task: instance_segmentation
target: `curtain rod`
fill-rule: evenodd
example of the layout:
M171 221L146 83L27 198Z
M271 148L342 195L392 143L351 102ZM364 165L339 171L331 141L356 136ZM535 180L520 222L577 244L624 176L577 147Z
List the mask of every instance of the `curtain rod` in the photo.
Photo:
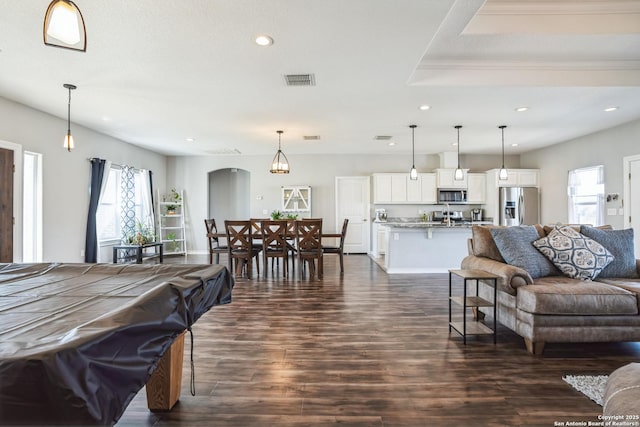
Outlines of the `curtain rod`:
M125 166L131 167L132 168L136 171L146 170L151 172L153 172L147 169L143 169L131 166L126 165L122 165L112 162L111 161L111 165L121 169ZM107 159L103 159L92 157L94 158L87 158L88 161L99 160L105 160Z

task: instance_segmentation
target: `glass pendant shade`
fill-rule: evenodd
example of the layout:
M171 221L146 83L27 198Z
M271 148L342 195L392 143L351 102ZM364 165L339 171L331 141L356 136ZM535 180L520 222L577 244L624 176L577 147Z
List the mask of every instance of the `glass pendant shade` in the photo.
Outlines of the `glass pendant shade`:
M77 6L71 0L53 0L49 5L45 16L43 32L44 41L45 45L53 46L82 51L86 51L86 30L82 14Z
M63 147L69 151L70 151L75 148L73 136L69 133L65 136L64 140Z
M502 165L498 176L499 180L507 180L508 178L508 173L506 167L505 169L504 160L504 129L506 128L505 124L498 127L501 129L502 135Z
M71 97L71 91L77 88L75 85L69 84L64 84L63 87L68 89L69 94L68 101L68 129L64 139L63 147L70 151L75 148L74 140L70 128L70 123L71 123L70 119Z
M462 169L458 168L457 168L454 173L454 180L455 180L459 181L464 180L464 173Z
M274 174L287 174L290 172L290 168L289 163L287 158L281 149L281 135L284 131L279 130L277 131L279 140L278 150L276 154L273 159L271 168L270 172Z
M411 125L409 126L412 130L412 168L411 168L409 176L411 180L416 180L418 179L418 175L417 171L415 167L415 131L416 125Z
M457 167L454 173L454 180L459 181L465 180L464 179L464 172L460 167L460 130L462 127L461 125L457 125L456 124L455 129L457 129Z
M415 166L411 168L410 173L409 175L411 180L417 180L418 178L418 174L416 169Z

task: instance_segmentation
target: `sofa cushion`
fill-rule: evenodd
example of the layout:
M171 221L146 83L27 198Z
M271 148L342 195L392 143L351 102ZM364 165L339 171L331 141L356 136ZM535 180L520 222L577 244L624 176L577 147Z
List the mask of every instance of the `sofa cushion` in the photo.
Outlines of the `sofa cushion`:
M473 225L472 228L473 250L473 255L489 258L501 262L505 262L498 249L490 232L490 228L494 228L499 226L488 225L484 226L478 225Z
M582 235L571 226L560 226L549 232L548 236L534 241L533 245L567 276L583 280L594 280L608 264L613 261L613 257L607 249L594 240Z
M634 234L633 229L615 230L605 230L587 226L582 226L580 233L596 241L608 249L611 254L615 257L614 261L602 270L599 277L606 278L637 278L638 276L634 251Z
M520 267L527 271L533 279L551 275L557 275L560 273L553 264L533 246L533 242L541 237L536 227L532 226L512 226L514 227L495 228L491 228L490 232L500 253L504 259L506 263Z
M621 418L613 418L611 419L629 420L637 420L637 415L640 407L639 403L640 399L640 363L630 363L615 370L609 377L606 384L603 396L603 415L612 417L616 416ZM627 422L620 421L620 426ZM637 421L633 421L632 423L637 423Z
M535 314L571 315L635 315L639 313L635 294L621 288L594 281L582 281L561 276L559 277L547 277L536 280L534 285L518 288L517 301L518 309Z

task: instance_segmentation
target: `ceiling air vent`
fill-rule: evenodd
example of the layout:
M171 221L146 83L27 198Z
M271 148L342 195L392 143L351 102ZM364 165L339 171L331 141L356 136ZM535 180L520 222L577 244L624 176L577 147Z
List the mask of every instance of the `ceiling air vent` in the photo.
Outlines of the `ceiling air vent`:
M306 141L312 141L319 140L322 138L318 135L304 135L303 138Z
M290 75L285 75L285 79L287 86L315 86L315 76L312 74L288 74Z
M378 135L374 137L374 140L383 141L388 141L392 139L392 136L388 135Z

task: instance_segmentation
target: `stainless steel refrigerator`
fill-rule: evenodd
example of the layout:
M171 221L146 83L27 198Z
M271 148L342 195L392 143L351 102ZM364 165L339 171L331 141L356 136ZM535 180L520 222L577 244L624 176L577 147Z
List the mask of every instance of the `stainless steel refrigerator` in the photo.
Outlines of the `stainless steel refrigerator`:
M534 187L501 187L499 191L500 220L499 224L503 226L532 225L539 223L539 200L538 189Z

